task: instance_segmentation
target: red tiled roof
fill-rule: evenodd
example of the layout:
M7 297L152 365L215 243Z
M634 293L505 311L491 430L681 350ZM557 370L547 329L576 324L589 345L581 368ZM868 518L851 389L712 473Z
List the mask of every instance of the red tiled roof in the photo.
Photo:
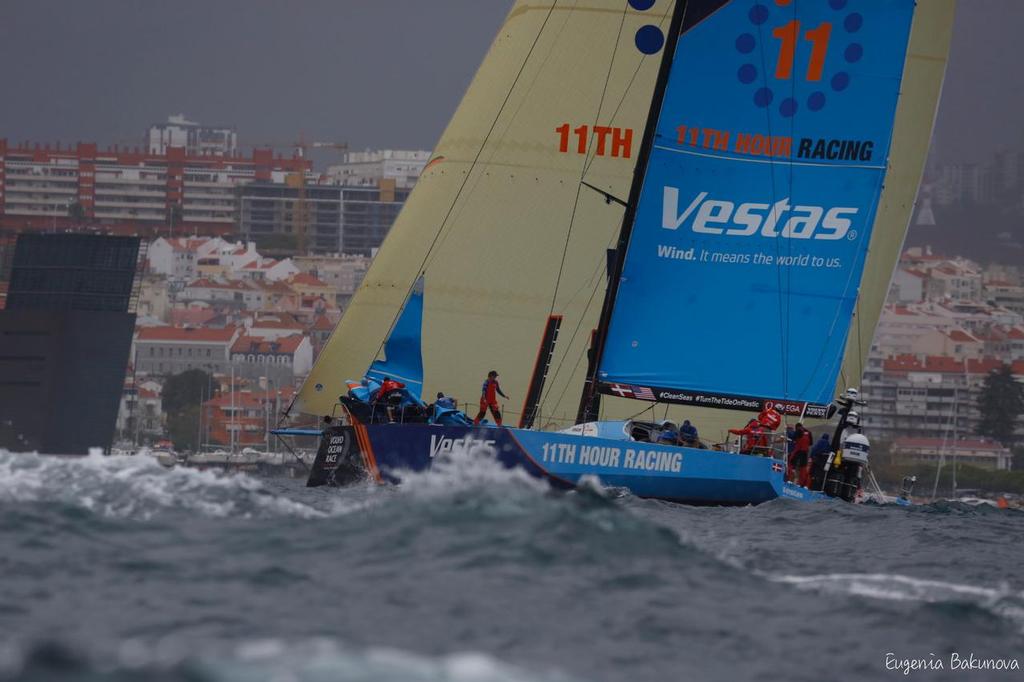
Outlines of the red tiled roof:
M163 326L165 327L148 327L139 329L137 337L138 341L169 341L219 343L228 343L237 333L236 327L214 328L178 327Z
M311 327L312 330L317 331L329 331L334 329L335 324L328 319L326 315L318 315L314 321Z
M256 283L256 286L261 288L265 291L273 293L288 294L292 294L296 293L293 289L283 282L279 281L264 281Z
M978 359L969 359L962 361L950 356L925 356L923 358L913 355L902 354L888 358L883 363L883 370L892 373L923 372L946 373L962 373L966 372L970 374L986 374L1001 367L1005 363L1001 360L989 357Z
M305 326L295 320L261 319L263 320L253 320L250 329L281 329L286 330L290 329L299 330L303 330Z
M244 335L239 337L232 346L231 353L251 354L293 355L305 338L302 334L293 334L273 340L268 340L258 337Z
M217 289L240 290L250 290L251 286L240 280L215 281L208 279L202 278L188 283L187 288L204 288Z
M242 389L234 391L234 404L237 409L248 409L261 408L265 402L273 403L276 399L284 406L295 393L294 387L286 386L276 390L272 389L265 390L255 389ZM217 395L203 404L206 406L230 408L232 404L232 394L228 392Z
M208 240L205 239L191 238L172 238L174 239L167 240L174 251L195 251Z
M946 333L946 334L951 340L959 342L978 342L976 338L962 330L958 329L954 329Z
M237 390L232 393L223 393L205 402L204 405L225 408L246 409L261 408L263 404L253 392L249 390Z
M288 283L329 288L329 285L316 277L307 273L300 272L289 278Z

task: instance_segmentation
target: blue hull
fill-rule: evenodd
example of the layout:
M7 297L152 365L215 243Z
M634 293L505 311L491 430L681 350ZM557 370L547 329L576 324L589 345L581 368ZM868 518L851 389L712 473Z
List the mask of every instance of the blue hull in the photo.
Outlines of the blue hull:
M436 459L456 455L488 454L508 468L518 467L561 488L575 488L584 477L597 477L604 486L625 487L638 496L694 504L731 505L757 504L780 497L803 500L827 499L821 494L785 483L782 464L774 459L709 450L503 427L483 428L392 424L334 428L326 433L310 479L310 486L334 482L331 467L338 468L346 456L359 456L369 473L379 481L400 482L403 472L428 470Z

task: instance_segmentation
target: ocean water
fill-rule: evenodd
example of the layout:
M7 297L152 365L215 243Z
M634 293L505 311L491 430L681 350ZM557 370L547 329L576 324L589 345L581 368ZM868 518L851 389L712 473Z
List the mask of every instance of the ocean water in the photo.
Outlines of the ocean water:
M639 498L597 486L567 494L484 460L464 461L412 478L401 487L357 486L345 489L305 489L302 481L164 468L150 458L56 458L0 453L0 680L191 681L448 680L458 682L578 680L728 680L1021 679L1021 671L949 670L951 657L1024 661L1024 512L943 503L911 508L836 503L804 504L783 500L750 508L695 508ZM940 659L945 669L903 672L899 661Z

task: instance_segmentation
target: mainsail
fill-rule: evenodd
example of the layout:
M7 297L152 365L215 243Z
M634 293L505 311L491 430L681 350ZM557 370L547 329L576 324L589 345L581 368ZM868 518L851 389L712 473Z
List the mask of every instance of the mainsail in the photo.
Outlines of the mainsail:
M948 46L953 2L926 3L915 12L914 0L768 2L732 0L684 33L678 41L644 174L626 253L610 292L614 302L601 339L597 378L601 393L688 406L759 410L768 402L793 415L824 416L845 358L856 357L856 383L907 224L925 153L932 122ZM855 329L860 339L854 354L848 352L851 322L859 305L864 307ZM866 301L859 288L866 269L875 280ZM893 142L894 124L902 135L916 125L907 144Z
M464 401L475 401L482 379L491 368L500 371L503 389L517 401L506 407L512 421L517 421L551 316L562 316L542 391L539 425L572 423L587 364L585 358L600 311L606 276L606 250L615 240L624 212L613 199L627 194L660 58L659 49L674 3L667 0L522 0L514 5L425 170L350 305L299 394L293 411L328 415L347 378L357 378L378 355L416 278L424 274L423 353L426 395L441 390Z

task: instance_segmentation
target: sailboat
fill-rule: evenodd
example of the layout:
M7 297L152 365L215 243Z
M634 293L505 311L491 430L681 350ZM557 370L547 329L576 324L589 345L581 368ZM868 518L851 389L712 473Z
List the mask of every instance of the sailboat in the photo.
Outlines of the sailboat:
M517 1L355 297L290 409L294 414L333 415L350 378L367 374L405 323L411 300L419 323L422 396L436 391L476 399L486 370L499 366L504 388L523 400L516 427L443 426L429 423L353 423L326 429L309 484L333 482L356 461L376 481L396 480L448 456L485 454L568 488L590 478L646 496L699 504L753 504L783 496L817 500L823 494L784 482L784 451L740 452L726 444L705 448L636 440L635 425L654 427L689 419L705 433L768 411L788 421L839 418L831 445L856 476L834 478L833 494L853 500L869 446L854 430L859 379L908 224L931 134L949 47L955 0L677 0L554 0L544 3Z

